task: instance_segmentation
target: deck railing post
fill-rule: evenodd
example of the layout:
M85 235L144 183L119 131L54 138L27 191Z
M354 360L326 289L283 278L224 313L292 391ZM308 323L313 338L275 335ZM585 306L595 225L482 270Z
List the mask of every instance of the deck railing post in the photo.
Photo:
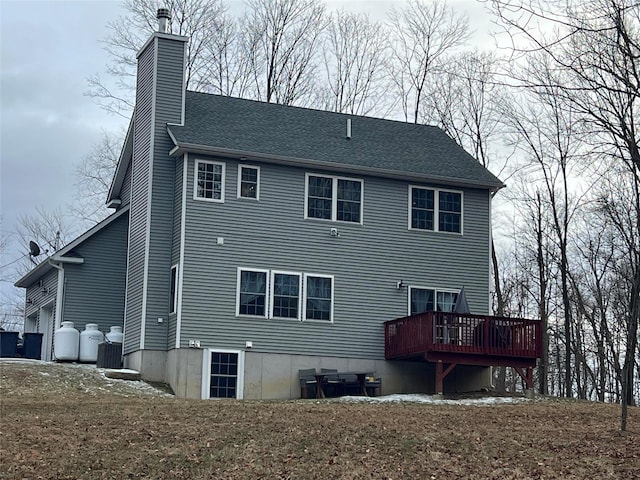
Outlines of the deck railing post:
M488 354L489 350L489 346L490 344L489 339L490 331L489 326L490 320L486 317L483 323L483 340L484 354Z
M443 394L443 364L441 360L437 360L439 361L436 364L436 371L435 388L436 394L441 395Z

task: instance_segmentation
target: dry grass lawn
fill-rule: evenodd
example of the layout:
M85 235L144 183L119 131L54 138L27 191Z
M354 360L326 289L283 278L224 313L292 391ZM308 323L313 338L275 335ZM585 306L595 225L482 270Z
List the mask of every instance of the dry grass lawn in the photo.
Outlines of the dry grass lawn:
M503 405L472 406L399 403L356 403L304 400L278 402L254 401L180 401L149 388L101 377L97 369L66 365L0 362L1 375L0 470L1 479L116 479L139 478L164 479L532 479L640 479L640 408L630 409L630 432L618 433L619 407L585 402L550 400Z

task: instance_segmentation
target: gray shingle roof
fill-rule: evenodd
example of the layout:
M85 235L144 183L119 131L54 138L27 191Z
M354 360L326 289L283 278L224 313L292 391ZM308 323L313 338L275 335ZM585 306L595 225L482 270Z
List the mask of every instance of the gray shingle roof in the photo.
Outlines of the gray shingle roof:
M169 125L169 130L180 149L205 151L209 149L228 150L256 158L261 155L299 160L304 163L340 166L342 170L367 171L381 175L392 174L455 183L500 189L503 183L437 127L281 105L201 93L186 92L185 126ZM352 139L346 139L346 119L352 119Z

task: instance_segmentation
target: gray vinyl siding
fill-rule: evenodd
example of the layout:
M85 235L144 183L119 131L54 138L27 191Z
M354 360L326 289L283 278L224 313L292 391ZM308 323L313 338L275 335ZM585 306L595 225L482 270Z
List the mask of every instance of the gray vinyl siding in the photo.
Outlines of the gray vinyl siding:
M64 264L65 276L64 280L65 298L62 317L66 321L73 321L76 328L81 331L87 323L97 323L99 328L103 333L107 333L112 325L123 326L126 265L128 215L125 213L77 247L73 251L85 259L83 264Z
M175 160L169 157L168 153L173 145L166 129L167 123L180 123L184 88L184 41L159 36L155 36L138 58L138 77L134 134L128 276L127 281L124 354L139 350L142 337L145 349L167 349L170 276L174 207ZM143 294L146 280L146 300ZM147 231L149 231L149 244L147 245ZM143 330L143 312L145 316Z
M183 66L184 42L160 38L158 42L157 89L156 100L152 194L152 213L149 251L147 313L145 337L145 349L166 349L168 340L168 321L170 286L170 272L172 256L172 245L174 226L174 185L176 173L176 160L167 156L173 145L166 129L167 123L177 123L181 122L184 71ZM162 318L164 322L159 322L157 318Z
M403 181L351 175L364 181L364 225L304 219L305 173L324 174L320 171L265 164L261 164L260 202L237 199L237 161L226 160L225 204L193 200L194 160L201 157L190 156L187 193L183 302L180 345L186 346L190 338L200 340L202 347L243 348L247 339L252 341L254 350L264 352L370 358L384 358L383 322L407 314L409 289L397 290L396 283L401 280L410 285L457 290L464 285L472 313L489 313L489 191L477 189L463 189L464 235L408 230L408 183ZM237 267L288 271L334 276L334 323L243 317L236 317ZM340 237L332 237L329 230L333 227L339 228ZM216 237L224 237L224 245L216 245Z
M130 204L131 188L131 174L132 172L131 163L128 163L123 182L120 192L121 208L129 204Z
M151 142L151 127L154 47L152 42L139 58L134 126L134 142L132 163L130 223L128 254L128 263L124 339L123 349L125 354L139 349L142 324L143 285L146 243L147 208L149 181L149 166Z
M53 268L26 289L26 300L32 300L31 304L25 304L25 316L30 316L33 314L38 312L41 307L51 305L55 316L55 310L57 296L58 274L58 270ZM41 281L43 285L39 285Z
M176 160L175 172L174 193L172 245L171 260L171 266L179 264L180 257L182 206L183 167L183 158ZM175 345L177 323L177 314L169 314L168 331L168 347L170 348Z

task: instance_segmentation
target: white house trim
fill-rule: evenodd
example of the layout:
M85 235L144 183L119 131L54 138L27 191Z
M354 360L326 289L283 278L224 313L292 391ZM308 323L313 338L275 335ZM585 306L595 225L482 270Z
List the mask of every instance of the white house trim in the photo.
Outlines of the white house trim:
M52 266L58 270L57 279L57 284L55 314L55 326L54 330L57 330L61 325L63 313L64 289L65 281L64 268L62 265L58 265L51 263Z
M238 164L237 183L237 198L240 199L254 201L260 201L260 176L261 174L259 166L246 164ZM253 169L257 171L256 186L256 197L254 198L241 196L241 190L242 178L241 176L243 168Z
M412 182L418 181L431 182L443 185L449 185L456 188L464 187L481 188L487 188L494 192L506 186L503 184L497 185L493 183L438 175L432 175L421 173L408 173L384 168L335 163L327 161L309 159L242 150L226 148L183 142L178 142L172 150L172 156L180 155L186 152L197 154L239 159L244 157L244 161L254 161L264 163L274 163L280 165L287 165L317 170L324 169L328 172L343 172L348 175L376 176Z
M277 270L270 270L270 277L269 302L269 318L281 320L293 320L300 321L302 318L302 296L303 298L302 272L283 271ZM275 276L277 274L294 276L298 277L298 300L297 317L276 317L273 312L274 310L275 284Z
M408 199L407 203L408 209L408 230L420 232L434 232L440 234L446 234L458 236L462 236L464 232L464 192L461 190L446 189L422 185L418 185L410 184L408 187ZM433 225L433 229L421 229L412 227L412 190L414 189L430 190L434 192ZM453 193L460 194L461 209L460 214L460 232L455 232L441 231L439 228L439 215L440 211L439 206L439 202L440 192Z
M203 349L203 362L202 371L201 394L201 399L205 400L210 398L209 394L210 390L211 362L211 357L213 352L222 353L232 353L238 355L238 365L236 387L236 399L240 400L244 398L244 376L245 354L244 350L233 350L221 348L211 348L207 349Z
M237 267L237 274L236 297L236 317L259 318L268 318L270 310L270 276L270 271L267 269L244 267ZM265 273L265 311L264 315L249 315L240 313L241 290L241 271Z
M326 324L334 324L335 294L335 280L334 275L321 274L311 273L304 273L303 288L303 293L302 318L301 316L303 322L316 322ZM308 277L326 278L331 280L331 297L330 316L329 320L309 319L306 318L306 313Z
M226 172L226 163L221 161L217 161L201 159L196 158L194 162L194 166L193 173L194 171L193 192L193 199L197 201L220 203L224 203L225 199L226 181L225 182ZM220 197L219 199L213 198L198 197L198 167L199 163L213 165L219 165L221 168L221 186Z
M183 291L184 271L185 240L186 236L186 205L187 199L188 167L188 153L184 153L183 170L182 200L181 211L180 242L179 264L178 271L178 295L176 321L176 329L175 348L180 348L181 334L182 312Z
M316 173L306 172L305 175L304 219L315 220L350 225L364 225L364 179L351 177L339 176L322 173ZM330 178L332 180L331 219L324 219L308 216L309 181L310 176L326 178ZM343 180L355 182L359 182L361 186L360 203L360 218L359 222L354 222L341 220L337 220L337 214L338 200L337 196L338 192L338 180Z
M432 290L434 293L434 298L433 300L434 304L434 308L437 308L437 294L441 292L444 293L451 293L460 294L460 289L437 288L431 286L409 285L407 289L407 315L411 315L411 292L413 289L424 290Z

